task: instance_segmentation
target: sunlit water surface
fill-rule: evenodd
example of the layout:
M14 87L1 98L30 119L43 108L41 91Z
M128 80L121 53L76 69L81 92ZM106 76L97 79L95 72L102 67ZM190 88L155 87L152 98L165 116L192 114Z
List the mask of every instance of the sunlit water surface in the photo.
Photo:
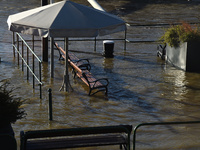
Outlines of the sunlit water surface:
M97 42L97 50L94 52L94 42L70 42L69 49L75 50L75 54L80 58L87 58L91 61L92 68L91 72L98 78L108 78L110 83L108 89L108 98L104 97L103 92L93 96L87 96L88 88L78 79L74 79L69 68L70 80L73 90L69 94L59 90L62 84L64 69L64 62L59 61L59 56L57 51L55 51L55 79L50 79L50 68L49 63L42 63L43 98L39 100L39 88L37 85L34 91L32 88L32 76L28 82L26 79L26 68L23 73L20 67L17 66L17 59L13 57L12 44L12 33L7 30L7 17L12 14L40 6L40 0L0 0L0 55L1 59L0 68L0 80L9 79L12 86L18 88L15 92L16 95L27 99L23 106L27 114L27 118L17 121L13 126L19 149L19 135L21 130L31 130L61 128L111 125L128 124L135 126L143 122L182 121L192 121L200 119L200 74L196 73L187 73L171 66L162 61L156 56L157 46L157 40L163 34L163 29L169 26L166 24L177 23L182 20L194 23L198 23L200 17L199 13L200 9L200 5L198 1L194 2L156 2L147 3L123 1L100 1L101 5L110 12L120 16L128 23L132 25L128 30L127 38L132 41L137 41L132 43L127 43L127 51L123 50L123 42L115 41L114 58L105 58L101 55L103 47L102 41ZM182 125L180 126L169 126L143 127L138 131L136 148L143 150L152 149L156 150L165 149L185 149L190 150L195 149L200 149L199 129L199 125ZM48 89L52 87L53 95L53 121L48 121ZM107 36L105 38L124 38L124 32ZM36 43L36 53L41 59L41 50L40 43ZM119 147L109 147L105 149L116 149ZM88 5L87 1L81 1L79 2ZM86 149L102 149L104 148L83 148ZM22 35L26 38L30 38L30 36Z

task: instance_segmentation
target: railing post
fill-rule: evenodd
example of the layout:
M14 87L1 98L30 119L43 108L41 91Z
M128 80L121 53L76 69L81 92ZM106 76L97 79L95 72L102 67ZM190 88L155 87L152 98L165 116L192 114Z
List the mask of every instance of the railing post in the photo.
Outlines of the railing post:
M24 44L22 40L22 56L24 59ZM22 71L24 71L24 63L22 58Z
M12 40L13 43L11 44L15 45L15 32L13 32L13 42ZM13 45L13 55L15 58L15 49Z
M127 30L126 28L125 33L124 46L124 51L126 51L126 44L127 38L126 40L127 36Z
M29 80L29 67L28 69L29 63L29 51L27 46L27 80Z
M135 144L136 140L136 130L142 125L140 124L138 125L134 128L133 135L133 150L135 150L135 148L136 142Z
M95 41L94 50L96 53L96 38L95 36Z
M19 36L17 34L17 50L19 51ZM19 65L19 53L17 55L18 59L17 57L18 63L18 67Z
M39 62L39 74L40 88L40 99L42 99L42 83L41 85L42 81L42 77L41 70L42 72L41 66L41 62Z
M51 94L52 90L50 89L48 89L49 99L49 120L52 121L53 120L52 109L52 92Z
M35 73L35 62L34 57L35 59L34 54L32 54L32 67L33 73L34 75ZM32 50L34 53L34 35L32 35ZM33 74L33 88L34 90L35 87L35 79Z

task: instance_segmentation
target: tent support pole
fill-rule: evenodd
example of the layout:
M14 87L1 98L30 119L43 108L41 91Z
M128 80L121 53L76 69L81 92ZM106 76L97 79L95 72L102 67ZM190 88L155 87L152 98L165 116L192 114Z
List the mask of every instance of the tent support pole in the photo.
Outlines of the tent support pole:
M96 36L95 39L94 50L96 53Z
M68 39L66 36L64 45L65 47L65 59L66 57L65 62L65 68L64 83L64 91L69 92L70 83L69 82L68 66Z
M51 49L51 57L50 68L50 72L51 78L54 78L54 39L55 38L51 37L51 47L50 45Z
M48 62L48 37L46 38L42 38L42 57L44 62Z
M48 37L46 38L42 38L42 58L44 62L48 62ZM43 6L48 5L48 0L41 0L41 6Z
M32 55L32 70L35 75L35 58L33 53ZM34 46L35 42L34 35L32 35L32 49L34 53L34 48L35 44ZM35 78L33 74L33 90L35 87Z

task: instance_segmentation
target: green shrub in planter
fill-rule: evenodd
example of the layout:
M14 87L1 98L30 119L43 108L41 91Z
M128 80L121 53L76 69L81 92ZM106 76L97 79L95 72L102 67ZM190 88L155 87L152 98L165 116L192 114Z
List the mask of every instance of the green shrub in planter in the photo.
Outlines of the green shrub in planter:
M161 38L166 46L164 50L162 51L164 51L166 55L164 56L166 61L172 64L172 65L185 71L194 72L200 72L200 58L199 60L200 53L200 49L199 45L200 41L200 29L197 25L193 25L193 26L183 22L181 25L172 26L166 30L164 34Z
M186 42L193 42L200 41L200 29L197 25L193 25L193 26L187 23L183 22L182 25L174 25L167 29L164 34L164 35L159 39L164 41L164 44L167 44L172 47L179 47L180 44Z

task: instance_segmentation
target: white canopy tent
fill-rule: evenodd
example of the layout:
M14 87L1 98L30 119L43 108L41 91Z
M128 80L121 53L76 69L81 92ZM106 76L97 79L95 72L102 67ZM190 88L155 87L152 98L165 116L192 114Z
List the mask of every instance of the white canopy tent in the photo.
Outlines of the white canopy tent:
M92 37L110 34L113 33L125 30L126 29L125 22L121 19L116 16L110 14L105 12L79 4L69 1L63 1L44 6L30 10L15 14L8 17L8 21L9 30L25 34L29 34L38 36L47 37L47 36L54 37Z
M117 32L126 30L126 25L124 21L118 17L109 13L76 3L66 0L59 2L40 7L19 13L9 16L7 21L9 30L20 33L27 34L44 37L51 37L51 77L55 76L54 75L53 70L54 65L53 58L54 54L53 50L54 38L58 37L62 37L68 39L68 37L93 37L105 35ZM68 75L67 59L66 62L66 70L65 77L66 88L67 90L69 80ZM68 49L66 45L66 55L68 55L67 52ZM68 56L65 57L68 58Z

